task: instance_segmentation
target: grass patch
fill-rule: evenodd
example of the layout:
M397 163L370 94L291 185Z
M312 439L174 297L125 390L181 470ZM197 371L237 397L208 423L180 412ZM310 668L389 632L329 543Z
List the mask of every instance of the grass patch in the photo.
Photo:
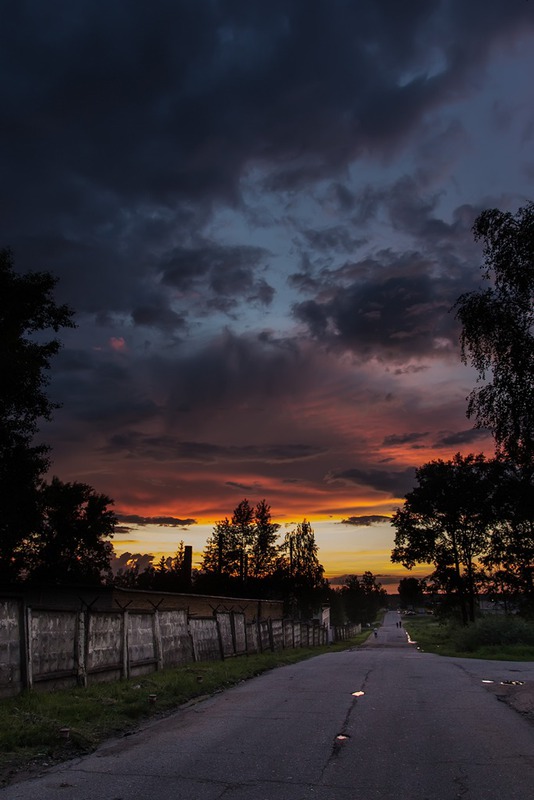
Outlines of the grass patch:
M363 643L370 634L370 630L343 642L328 646L281 651L233 658L223 661L194 663L128 680L95 684L85 689L79 688L49 692L31 691L0 702L0 785L8 784L18 772L50 765L93 750L105 739L128 732L146 720L169 713L188 701L224 689L274 668L293 663L328 652L341 651ZM150 704L148 695L156 695L156 703ZM61 728L69 728L68 738L61 732Z
M529 661L534 659L534 624L514 617L497 616L482 618L466 627L454 622L440 622L432 617L414 617L406 618L403 623L411 638L422 651L448 656L501 660Z

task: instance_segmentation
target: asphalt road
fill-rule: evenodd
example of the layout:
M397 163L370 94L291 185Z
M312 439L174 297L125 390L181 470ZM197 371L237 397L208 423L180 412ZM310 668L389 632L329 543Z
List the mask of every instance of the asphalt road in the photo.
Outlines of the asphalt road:
M396 627L397 614L389 611L376 639L359 649L322 655L298 664L274 670L149 725L133 735L108 743L91 756L57 767L36 778L0 790L0 800L196 800L351 800L381 798L400 800L531 800L534 796L534 726L487 691L483 680L534 680L534 663L493 662L443 658L419 652L408 640L404 630Z

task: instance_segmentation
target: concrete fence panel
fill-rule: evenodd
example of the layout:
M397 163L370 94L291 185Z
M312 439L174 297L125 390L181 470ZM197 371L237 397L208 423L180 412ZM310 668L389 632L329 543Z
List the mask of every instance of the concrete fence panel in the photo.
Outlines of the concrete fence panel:
M21 620L21 605L19 601L13 600L0 601L0 697L5 697L19 692L22 688L21 641L23 636Z
M77 643L78 613L70 611L56 611L34 610L28 612L30 620L28 625L30 644L30 671L32 683L42 680L61 679L77 673Z
M272 641L274 650L279 650L283 649L284 644L283 633L283 620L272 620Z
M350 623L345 625L339 626L335 626L333 629L334 641L344 641L355 636L361 632L361 624Z
M235 651L236 655L241 655L247 653L247 641L246 622L244 613L240 612L233 612L234 639Z
M152 613L128 613L127 626L127 645L130 676L143 674L151 670L151 667L157 663L157 659L154 634L154 622Z
M87 649L86 670L88 674L121 669L121 641L122 615L118 613L109 613L97 612L88 615L87 628Z
M218 631L217 620L214 618L191 618L189 621L189 627L192 638L195 661L214 660L221 660L221 644Z
M251 623L246 623L246 637L247 653L252 654L260 652L259 637L258 625L255 621Z
M235 646L233 632L232 612L218 612L216 615L216 619L219 631L219 633L223 657L227 657L235 655Z
M301 626L299 622L293 621L292 626L293 624L293 646L298 649L301 645Z
M161 636L163 665L166 667L188 663L194 660L193 646L191 636L189 632L187 611L183 610L174 610L176 611L159 612L159 620Z
M283 621L283 648L293 648L293 621L287 619Z
M259 624L260 644L262 652L269 651L273 649L271 632L271 620L261 620Z

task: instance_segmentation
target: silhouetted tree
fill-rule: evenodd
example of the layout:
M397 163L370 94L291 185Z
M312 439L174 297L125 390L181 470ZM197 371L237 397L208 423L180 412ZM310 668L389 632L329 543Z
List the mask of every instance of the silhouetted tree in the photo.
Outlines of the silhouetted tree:
M52 297L57 280L46 272L19 274L15 272L11 252L4 248L0 253L0 373L2 377L0 392L0 579L17 579L23 566L19 544L37 529L39 522L39 490L42 478L49 465L48 446L32 443L40 419L48 420L57 405L46 396L47 374L51 360L61 346L56 337L46 338L49 332L57 333L63 327L74 327L72 311L66 305L57 305Z
M494 436L499 472L494 501L495 523L491 538L489 551L481 561L496 575L509 574L508 587L514 586L519 594L534 602L532 571L534 562L534 203L530 203L513 214L493 209L486 210L476 219L473 229L475 239L484 241L484 262L482 275L487 282L486 288L462 295L457 302L457 315L462 324L461 344L463 362L472 364L478 372L479 385L469 394L467 414L475 418L477 426L488 428Z
M241 595L247 594L259 597L281 597L285 599L288 613L299 613L308 618L324 597L327 584L324 578L324 570L317 557L318 548L310 524L305 520L285 536L284 543L279 543L279 525L272 522L271 509L265 500L260 501L254 509L245 498L236 508L230 520L226 518L216 523L204 550L201 568L195 579L195 590L201 592Z
M387 605L387 592L381 585L370 571L365 571L361 578L353 574L346 576L343 584L340 589L330 589L328 595L331 611L331 617L335 624L358 623L363 625L371 623L375 620L380 609Z
M534 203L530 203L514 215L494 209L486 210L476 219L473 229L475 240L484 240L484 258L483 277L490 283L486 289L462 295L457 302L457 315L462 324L461 343L463 361L471 363L479 373L479 380L485 384L469 394L467 414L474 417L478 427L486 427L493 433L498 453L532 474L534 457Z
M201 568L202 573L220 578L224 576L228 578L239 578L242 560L240 541L233 526L229 520L226 518L215 523L212 535L208 539L204 550Z
M488 553L490 535L494 522L494 510L492 500L494 488L494 462L488 462L482 454L462 457L459 453L450 461L437 460L429 462L416 470L417 487L407 494L403 508L397 510L391 521L397 532L391 561L402 564L409 569L419 563L433 563L438 571L450 570L449 588L457 594L464 624L474 619L476 559Z
M287 533L282 547L285 562L286 582L285 598L288 612L293 616L299 615L304 618L311 617L328 595L328 584L324 577L324 568L318 558L318 547L315 540L315 534L309 522L305 518L302 523L298 523L295 529Z
M271 513L271 508L264 499L257 504L254 513L254 528L249 557L249 575L256 579L263 579L272 576L276 571L280 555L280 547L278 543L278 533L280 525L272 522Z
M329 585L327 595L327 601L330 608L330 621L333 626L341 626L347 624L349 620L346 612L345 605L340 588L336 588Z
M254 526L254 510L247 499L245 497L234 510L231 522L232 529L238 545L239 561L239 576L242 582L246 582L248 575L249 558L255 535Z
M207 541L202 560L201 573L197 578L197 589L203 587L207 590L225 592L230 591L239 594L252 589L261 596L272 589L272 579L277 570L280 549L277 543L279 525L272 522L270 506L262 499L254 509L245 498L236 506L230 520L226 518L216 523L212 534Z
M412 577L405 577L400 580L398 587L399 598L401 607L406 608L411 607L413 611L415 606L419 605L423 602L423 598L425 589L425 581Z
M377 616L380 610L388 607L388 594L386 590L373 574L369 571L364 571L362 578L362 582L367 599L367 605L369 617L369 622L372 622Z
M365 613L365 601L363 589L357 576L355 575L349 575L345 580L340 590L342 600L346 618L348 622L359 623L365 624L368 620Z
M502 604L504 613L508 613L512 606L517 607L518 602L522 602L524 595L524 589L522 579L518 577L517 572L506 569L495 569L485 574L484 591L493 601L497 601Z
M57 584L88 583L98 584L111 579L111 566L112 546L111 541L116 523L116 516L108 507L112 502L106 495L96 493L87 483L64 483L54 476L50 484L43 485L41 493L41 521L38 529L19 545L23 553L28 578Z
M496 573L501 575L500 582L503 586L502 573L508 574L507 583L509 591L514 587L516 598L521 597L530 603L534 602L533 570L534 566L534 490L531 477L523 466L501 459L497 459L494 466L495 474L495 483L493 497L494 522L487 552L481 559L484 566L490 570L489 577Z

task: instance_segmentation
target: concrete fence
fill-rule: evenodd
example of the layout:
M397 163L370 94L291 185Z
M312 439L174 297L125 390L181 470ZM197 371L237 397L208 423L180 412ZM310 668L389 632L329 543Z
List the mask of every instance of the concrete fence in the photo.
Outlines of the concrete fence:
M334 626L332 630L332 637L334 641L344 641L349 639L355 636L361 632L361 624L357 623L351 623L341 626Z
M118 611L66 610L28 606L21 598L0 599L0 697L15 695L24 689L39 688L48 690L75 685L87 685L96 681L135 677L146 673L195 661L218 660L240 655L291 648L320 646L329 643L329 632L326 626L285 619L264 619L248 622L244 613L236 611L218 612L209 617L190 616L186 610ZM344 639L358 632L359 626L336 628L335 639Z

